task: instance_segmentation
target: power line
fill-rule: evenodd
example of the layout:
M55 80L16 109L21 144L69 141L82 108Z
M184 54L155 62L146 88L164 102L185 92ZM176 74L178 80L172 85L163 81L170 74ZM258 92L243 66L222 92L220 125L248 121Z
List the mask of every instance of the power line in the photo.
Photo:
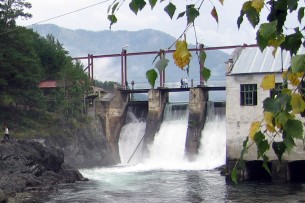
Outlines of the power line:
M82 8L66 13L53 17L47 19L34 23L31 24L26 26L20 26L23 27L30 27L30 26L38 24L52 20L63 17L67 15L69 15L80 11L85 10L89 8L94 7L98 5L103 4L111 0L105 0ZM15 29L0 33L0 35L6 34L12 32L16 31L22 28L17 28Z

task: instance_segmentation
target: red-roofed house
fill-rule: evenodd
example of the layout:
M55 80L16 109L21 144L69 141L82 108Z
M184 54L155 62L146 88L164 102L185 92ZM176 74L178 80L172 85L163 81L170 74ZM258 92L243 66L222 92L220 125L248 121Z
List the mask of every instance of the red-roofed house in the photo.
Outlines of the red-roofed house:
M41 89L52 88L56 88L57 87L56 82L55 80L49 80L45 81L41 81L38 86L40 90Z

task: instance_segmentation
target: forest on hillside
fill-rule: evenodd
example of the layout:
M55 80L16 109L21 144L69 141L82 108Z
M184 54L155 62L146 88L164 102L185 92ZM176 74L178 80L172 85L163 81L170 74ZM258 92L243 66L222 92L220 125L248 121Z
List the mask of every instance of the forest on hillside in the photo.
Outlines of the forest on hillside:
M9 3L5 1L0 1L0 100L0 125L7 125L16 132L26 129L36 129L45 127L44 123L51 123L56 120L64 120L79 117L83 111L84 94L87 94L91 89L92 82L84 71L81 63L72 59L62 45L53 35L41 36L32 30L22 27L16 25L16 19L20 17L25 18L31 17L31 14L25 12L24 9L30 7L29 4L23 1L13 1ZM48 100L44 95L45 92L39 88L39 83L43 81L55 81L56 86L47 90L48 96Z

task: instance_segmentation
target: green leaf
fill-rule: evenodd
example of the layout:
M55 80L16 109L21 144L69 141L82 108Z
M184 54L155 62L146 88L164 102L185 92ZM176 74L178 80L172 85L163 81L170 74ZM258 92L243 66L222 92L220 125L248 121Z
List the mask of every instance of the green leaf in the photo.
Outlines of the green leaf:
M286 136L291 136L293 138L299 139L303 139L303 125L301 121L299 120L288 119L288 120L284 126L283 127L286 134Z
M287 0L288 6L288 8L290 11L291 12L297 9L298 7L298 1L294 0Z
M205 81L206 81L210 78L211 74L210 68L209 70L208 68L204 67L201 73Z
M256 158L258 158L262 157L269 148L269 145L267 140L265 140L265 135L260 131L258 132L254 135L254 140L257 146L257 153L258 157Z
M207 56L205 51L203 50L201 50L199 57L200 61L200 65L203 66L204 66L206 58L206 56Z
M153 9L157 2L157 0L149 0L149 3L151 7L151 9Z
M252 1L248 1L243 4L242 10L246 15L248 19L248 20L250 23L255 29L256 25L258 25L259 21L259 14L256 9L252 6Z
M231 180L235 183L237 183L237 175L238 173L237 166L235 165L231 173Z
M108 19L110 22L110 29L112 25L117 22L117 19L115 15L108 15Z
M269 23L265 23L261 24L259 30L260 34L263 38L268 40L272 35L276 34L276 31L277 21L273 21Z
M179 14L177 18L178 19L184 16L186 12L185 11L180 13Z
M129 5L130 9L137 15L138 11L143 9L145 7L146 3L144 0L132 0Z
M257 43L259 47L261 52L263 52L263 51L268 45L268 39L263 38L260 34L260 32L258 29L256 36Z
M198 9L195 8L193 4L189 4L191 5L187 5L186 9L187 23L188 24L193 23L195 19L199 16L200 13L199 13Z
M154 88L156 79L157 79L158 75L158 73L153 69L151 69L146 72L146 77L148 80L148 81L152 88Z
M275 140L272 144L273 151L274 151L277 156L279 161L283 160L282 159L282 155L285 153L286 149L286 146L284 142L275 142Z
M292 73L305 72L305 55L303 54L299 55L296 55L291 58L291 65Z
M176 10L176 6L170 2L169 3L164 9L164 10L170 17L172 19L174 14Z
M290 152L293 147L296 146L296 145L292 137L290 136L284 135L286 134L284 131L283 136L283 141L285 145L288 152Z
M285 39L284 43L281 44L281 48L287 50L288 52L289 50L291 55L297 54L298 51L302 43L302 40L303 36L301 32L297 29L296 29L294 34L287 35L285 38Z
M272 112L275 116L279 111L280 113L281 107L281 105L278 101L271 98L267 98L263 101L263 105L264 111Z
M286 112L281 112L275 117L275 121L276 125L281 124L283 126L285 125L288 120L289 116L288 118L288 113Z
M238 29L239 29L241 24L243 21L243 17L245 14L242 9L240 12L240 15L237 20Z
M243 148L247 148L247 144L249 140L249 139L248 135L244 141L243 142L243 146L242 144Z
M265 135L260 131L258 132L254 135L254 140L257 145L265 139Z
M271 176L271 172L268 166L269 157L266 155L264 155L263 158L263 167Z
M156 62L155 67L155 68L159 70L159 72L163 71L167 67L169 60L164 58L165 59L160 59L160 60Z
M301 7L298 12L298 20L300 24L304 16L304 10L305 8L303 7Z
M268 149L269 151L269 144L267 140L262 140L264 141L259 142L257 146L258 150L257 148L258 152L258 158L263 157L265 154Z
M119 2L115 3L112 7L112 13L113 15L116 9L119 4Z

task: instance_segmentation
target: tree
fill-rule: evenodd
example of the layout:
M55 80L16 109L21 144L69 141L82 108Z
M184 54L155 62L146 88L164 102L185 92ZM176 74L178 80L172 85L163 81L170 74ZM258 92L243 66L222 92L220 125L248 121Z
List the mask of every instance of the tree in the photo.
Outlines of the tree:
M239 167L243 167L243 156L253 144L257 146L257 150L258 158L263 158L263 167L270 173L267 163L269 159L267 152L271 150L277 155L280 162L283 154L292 150L295 146L295 140L299 139L304 140L304 128L301 120L305 115L305 93L304 89L305 83L305 55L297 53L303 45L305 48L304 35L304 28L302 24L304 17L305 6L300 0L249 0L244 3L241 9L240 14L237 20L237 25L239 28L245 17L247 18L251 25L255 28L259 26L256 37L257 43L261 51L268 47L274 47L273 55L278 51L285 50L289 52L292 57L290 68L283 73L283 82L282 86L285 87L277 97L269 97L264 100L263 104L264 108L263 112L264 120L254 122L250 127L249 134L244 141L241 156L232 173L232 177L233 181L237 182L237 171ZM194 2L192 1L186 6L186 10L179 13L177 18L187 16L187 26L192 26L200 13L200 9L204 2L204 0ZM144 8L148 3L152 9L159 2L156 0L130 0L129 7L136 14ZM116 0L109 6L108 15L110 22L110 26L117 22L116 13L125 0ZM264 90L269 90L275 87L274 75L266 75L263 80L261 86ZM176 11L176 7L172 1L171 0L163 9L172 19ZM264 7L268 14L266 23L261 23L261 14ZM218 22L218 15L215 5L211 12L212 17ZM291 28L287 20L288 16L293 21L296 26ZM200 59L200 64L205 58L204 54ZM188 55L184 47L185 53L179 55L182 56ZM217 0L222 4L226 0ZM176 45L177 50L178 42L181 43L178 38Z
M41 105L41 95L38 90L38 84L42 77L42 67L40 66L39 59L33 46L33 44L36 40L38 38L38 34L24 28L20 28L14 32L4 35L0 39L0 86L4 95L9 99L11 103L20 104L30 106L35 106L37 107Z
M59 87L58 91L56 93L56 109L59 114L63 114L67 116L71 116L81 114L83 109L83 103L84 95L88 94L91 82L86 74L83 70L83 66L80 62L76 62L76 64L72 63L71 59L68 58L64 67L60 71L56 80Z
M47 80L55 80L61 68L65 66L66 60L68 53L62 46L59 41L55 39L53 35L47 34L46 38L42 37L39 37L39 38L34 45L41 62L41 66L44 67L44 79Z
M23 10L28 9L30 9L32 5L24 0L0 0L0 26L2 29L6 29L17 26L16 25L16 19L20 17L27 19L32 17L33 16L29 13L27 13Z

